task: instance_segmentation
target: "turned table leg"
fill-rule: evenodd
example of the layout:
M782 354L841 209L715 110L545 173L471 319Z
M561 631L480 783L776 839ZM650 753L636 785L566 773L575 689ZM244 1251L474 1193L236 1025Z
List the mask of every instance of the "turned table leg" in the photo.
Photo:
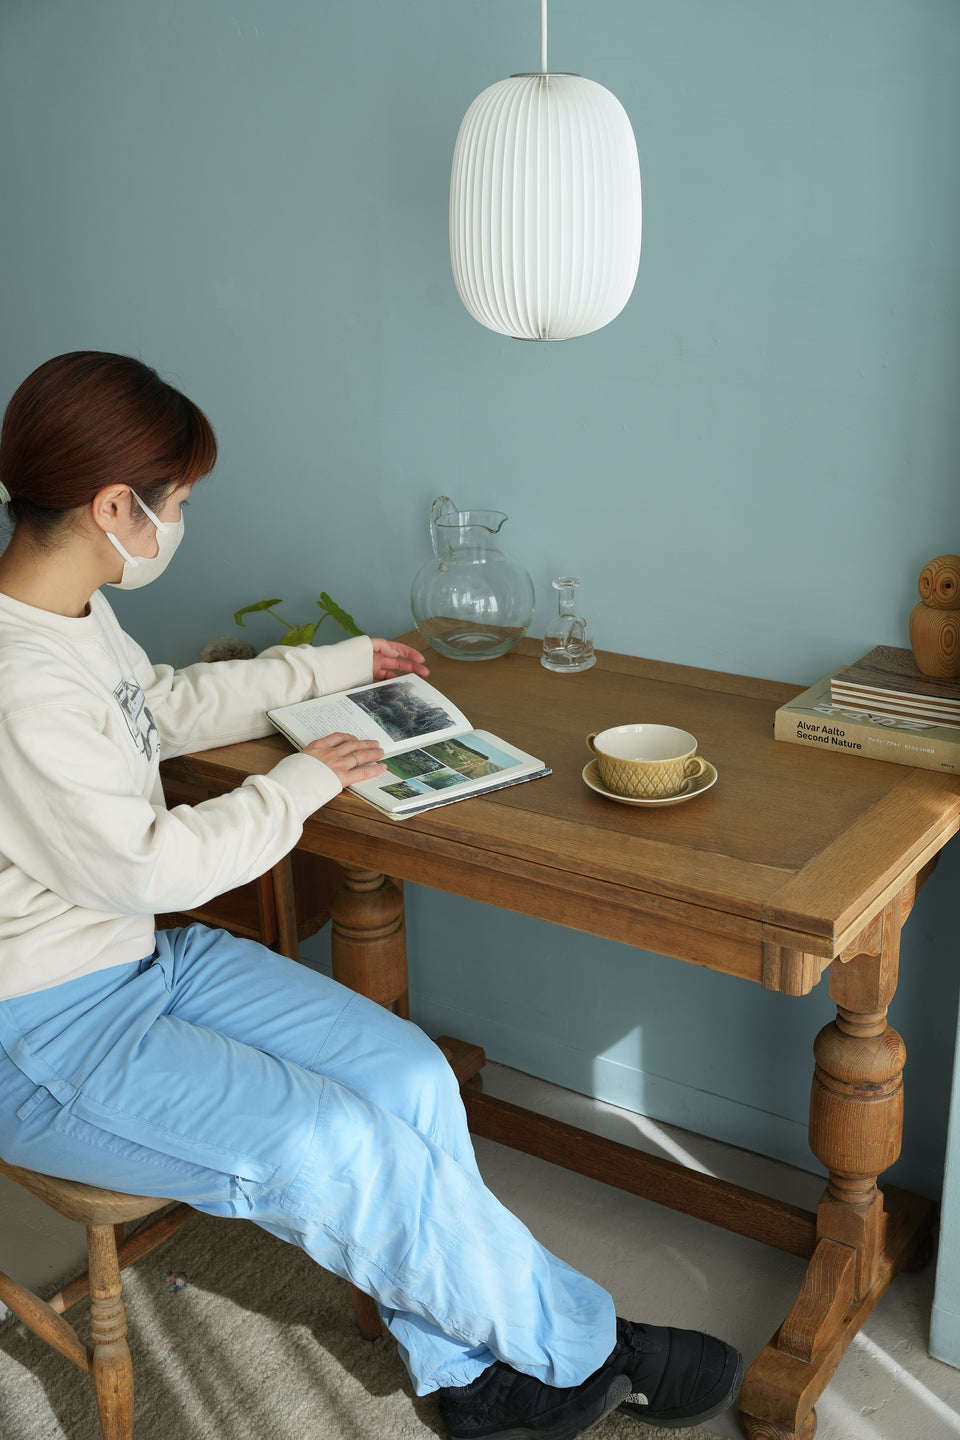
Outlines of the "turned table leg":
M903 1040L887 1023L887 1007L896 983L896 971L885 973L883 958L863 955L843 966L832 967L830 991L838 1006L836 1020L819 1032L814 1047L816 1063L811 1101L810 1147L829 1171L828 1185L818 1208L818 1235L851 1251L851 1297L859 1301L876 1283L882 1258L885 1228L883 1198L876 1180L900 1155L903 1120L903 1072L906 1056Z
M830 993L837 1005L837 1017L816 1036L809 1136L811 1149L828 1171L828 1183L817 1210L817 1242L798 1297L784 1323L749 1370L741 1394L741 1424L749 1440L812 1440L817 1425L813 1405L825 1388L861 1324L899 1270L909 1263L922 1243L932 1207L912 1196L886 1206L877 1179L899 1156L902 1136L904 1044L887 1022L887 1008L896 989L900 928L904 916L896 901L884 912L883 925L874 932L871 951L834 961L830 968Z
M405 1018L409 1018L408 979L404 921L403 896L398 886L382 874L368 870L344 868L343 886L330 898L329 907L332 922L331 947L333 978ZM351 1285L350 1292L356 1320L361 1333L366 1339L375 1339L381 1328L379 1312L374 1299Z
M334 979L409 1019L408 981L404 921L403 896L398 886L382 874L368 870L344 868L344 885L330 899L329 906L332 922L331 949Z

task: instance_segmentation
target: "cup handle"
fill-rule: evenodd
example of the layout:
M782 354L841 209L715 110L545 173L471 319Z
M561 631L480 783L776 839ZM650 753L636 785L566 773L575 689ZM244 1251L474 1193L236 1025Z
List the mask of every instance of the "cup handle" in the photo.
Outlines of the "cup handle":
M706 773L707 763L699 754L688 758L684 763L683 772L685 779L692 781Z
M591 732L586 738L586 743L589 749L595 754L597 753L594 741L598 732Z

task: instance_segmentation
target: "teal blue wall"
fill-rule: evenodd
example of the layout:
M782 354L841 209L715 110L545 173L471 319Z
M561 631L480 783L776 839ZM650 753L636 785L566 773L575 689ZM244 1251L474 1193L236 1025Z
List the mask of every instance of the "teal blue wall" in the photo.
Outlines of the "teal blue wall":
M937 1358L960 1368L960 1066L955 1066L949 1121L946 1172L941 1201L941 1220L934 1303L932 1307L929 1336L929 1350Z
M509 543L535 577L541 628L554 574L576 572L599 646L805 683L878 642L903 643L918 570L931 555L960 548L957 474L960 445L960 8L951 0L723 0L553 0L550 63L605 83L624 102L637 134L644 183L645 235L636 293L611 327L566 345L524 345L494 336L469 318L453 291L447 251L447 188L452 145L463 111L484 86L540 60L536 0L375 0L355 5L299 0L10 0L0 8L0 391L5 397L37 362L85 346L138 352L207 408L222 442L217 476L197 492L178 565L157 587L118 600L122 619L157 657L188 662L244 602L281 593L293 618L306 619L322 586L377 634L407 629L409 581L426 554L426 509L436 494L510 511ZM802 1161L811 1041L830 1011L825 992L805 1002L465 902L412 890L409 911L416 1011L429 1030L459 1030L508 1063L775 1154ZM953 899L960 860L954 846L911 920L895 1017L910 1047L907 1149L897 1177L932 1194L940 1187L957 997ZM258 645L274 637L264 617L248 632Z

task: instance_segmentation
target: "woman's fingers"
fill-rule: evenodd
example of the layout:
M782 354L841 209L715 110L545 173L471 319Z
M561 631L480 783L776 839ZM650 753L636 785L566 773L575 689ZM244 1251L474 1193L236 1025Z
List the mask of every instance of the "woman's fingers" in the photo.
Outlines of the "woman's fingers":
M343 787L382 773L384 766L380 763L383 753L382 748L377 741L359 739L348 734L338 733L312 741L303 751L323 762L336 774Z
M396 641L391 642L381 638L375 638L371 641L373 648L373 679L379 680L412 672L425 678L429 673L423 655L412 647Z

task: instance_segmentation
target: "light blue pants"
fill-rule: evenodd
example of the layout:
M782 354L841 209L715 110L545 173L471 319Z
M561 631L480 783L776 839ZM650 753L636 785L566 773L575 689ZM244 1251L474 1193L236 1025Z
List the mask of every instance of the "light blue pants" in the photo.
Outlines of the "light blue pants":
M484 1185L476 1166L456 1081L440 1051L417 1027L312 970L224 932L195 926L158 933L155 956L0 1004L0 1155L10 1163L128 1192L179 1199L213 1215L244 1217L304 1249L318 1264L375 1297L419 1393L468 1383L497 1358L552 1385L576 1385L602 1363L615 1344L615 1311L608 1293L545 1250Z

